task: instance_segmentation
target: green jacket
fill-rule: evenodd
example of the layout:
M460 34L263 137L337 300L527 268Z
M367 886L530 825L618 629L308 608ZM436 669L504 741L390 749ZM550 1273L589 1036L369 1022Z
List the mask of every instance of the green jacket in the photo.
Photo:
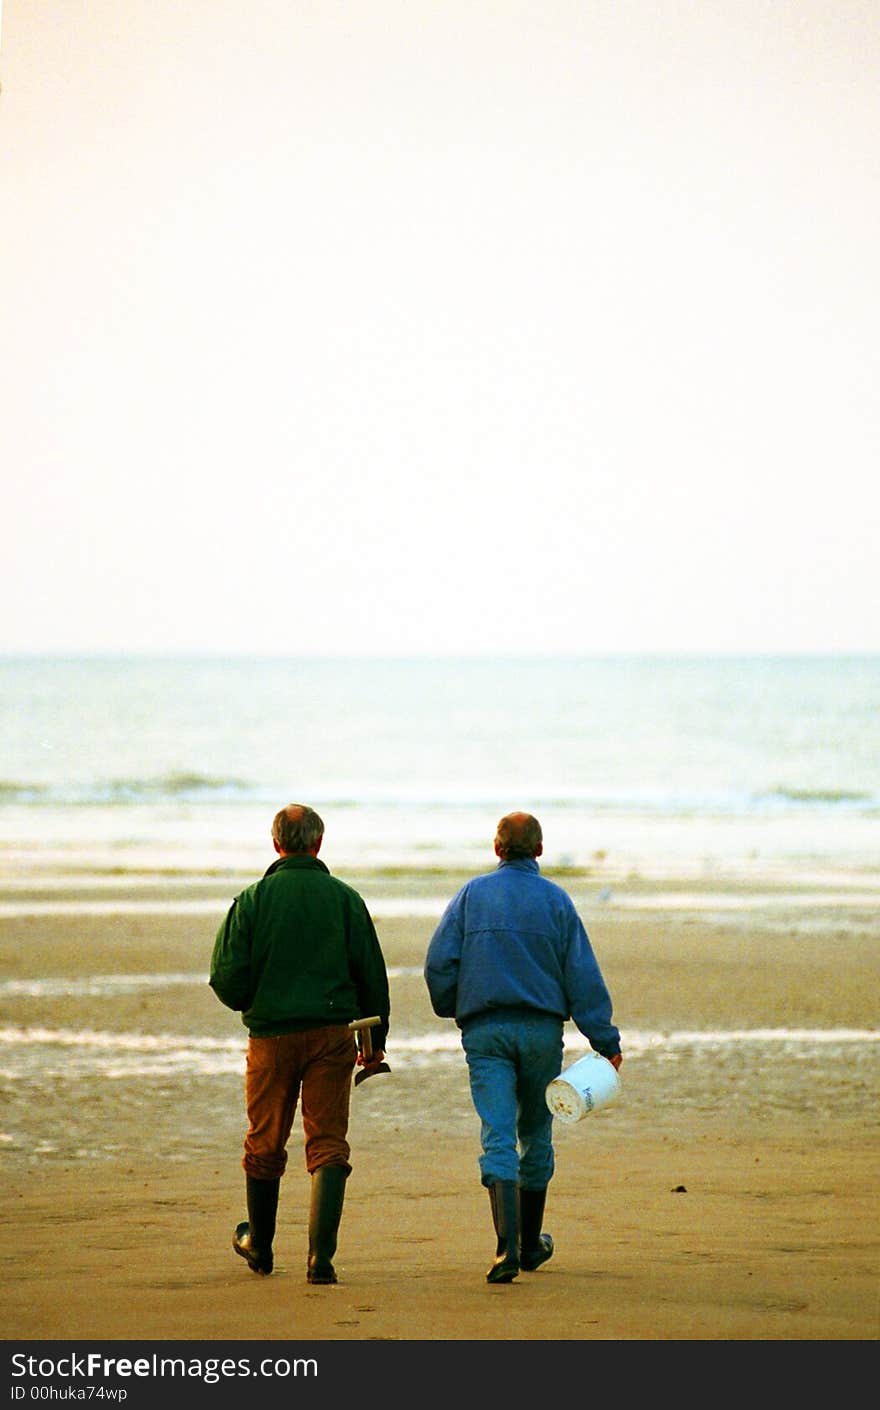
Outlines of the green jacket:
M217 933L212 954L209 984L224 1005L240 1013L251 1036L274 1036L324 1026L348 1023L357 1018L378 1015L382 1022L371 1030L374 1049L385 1048L390 1012L387 972L373 921L361 896L351 887L331 875L324 863L309 854L280 857L265 874L236 897Z

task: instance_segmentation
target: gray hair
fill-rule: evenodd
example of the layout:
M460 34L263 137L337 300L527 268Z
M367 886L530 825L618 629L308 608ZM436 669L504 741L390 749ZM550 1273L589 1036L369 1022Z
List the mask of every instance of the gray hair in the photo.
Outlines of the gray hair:
M273 820L272 829L272 838L282 852L289 854L308 853L324 835L324 823L318 814L306 805L293 803L279 811Z
M541 825L535 817L526 813L515 813L504 816L498 823L495 841L499 856L505 860L536 857L543 840Z

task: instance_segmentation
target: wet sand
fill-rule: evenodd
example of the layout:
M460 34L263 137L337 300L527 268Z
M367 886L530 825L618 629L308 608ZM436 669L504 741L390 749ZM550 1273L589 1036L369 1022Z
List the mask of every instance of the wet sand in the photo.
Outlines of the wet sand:
M478 1130L458 1049L439 1059L412 1046L395 1051L395 1032L415 1038L436 1027L418 971L433 924L430 916L376 918L392 979L391 1073L373 1078L352 1096L353 1165L340 1232L337 1286L313 1289L305 1281L307 1189L296 1122L281 1196L274 1276L258 1279L231 1250L232 1229L244 1215L243 1086L240 1074L176 1076L117 1074L101 1085L69 1075L48 1086L4 1079L4 1143L0 1148L3 1238L17 1253L3 1262L0 1334L5 1340L286 1341L875 1340L880 1329L878 1193L880 1043L834 1033L876 1030L878 965L877 878L864 876L848 888L766 882L751 887L717 878L693 886L622 878L600 892L594 878L569 879L614 997L625 1052L619 1101L573 1125L555 1124L557 1165L544 1219L557 1247L548 1264L502 1288L484 1282L494 1245L487 1195L478 1183ZM2 978L20 983L0 1004L0 1026L241 1039L240 1021L204 989L183 986L104 999L26 992L26 980L207 971L216 916L174 913L174 903L234 895L236 884L216 879L199 888L158 878L154 887L115 885L113 895L170 905L169 910L129 914L0 914ZM422 897L453 888L459 878L348 878L365 894ZM53 903L108 894L80 880L52 893ZM35 883L14 893L22 907L49 894Z

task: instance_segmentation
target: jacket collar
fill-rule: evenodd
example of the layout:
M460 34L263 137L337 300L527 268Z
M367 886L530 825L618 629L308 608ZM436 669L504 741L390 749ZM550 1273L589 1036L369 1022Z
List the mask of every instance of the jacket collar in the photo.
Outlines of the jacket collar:
M530 858L499 859L497 869L510 868L537 873L540 869L537 859Z
M277 858L264 873L265 878L280 870L295 869L316 869L329 874L329 869L319 858L313 857L309 854L294 854Z

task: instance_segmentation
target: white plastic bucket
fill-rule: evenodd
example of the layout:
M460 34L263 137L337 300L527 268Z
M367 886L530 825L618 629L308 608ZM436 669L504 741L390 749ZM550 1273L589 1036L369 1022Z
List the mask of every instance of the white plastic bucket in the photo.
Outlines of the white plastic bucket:
M554 1116L564 1122L578 1122L589 1113L607 1105L617 1097L620 1089L620 1080L616 1069L608 1059L595 1052L589 1052L565 1070L547 1086L545 1095L548 1107Z

